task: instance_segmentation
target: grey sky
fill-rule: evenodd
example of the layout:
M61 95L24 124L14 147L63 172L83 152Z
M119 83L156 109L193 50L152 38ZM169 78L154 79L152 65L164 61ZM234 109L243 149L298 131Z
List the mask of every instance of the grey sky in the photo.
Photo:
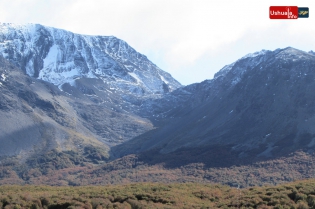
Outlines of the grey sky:
M0 21L20 24L25 23L36 23L68 30L77 33L93 35L112 35L124 40L135 49L146 56L162 69L172 74L177 80L186 85L212 78L214 74L224 66L247 54L264 49L272 50L291 46L306 51L315 50L315 20L312 13L315 8L315 1L311 0L285 0L268 0L264 1L248 0L234 1L230 0L128 0L0 0ZM269 20L269 6L281 6L279 5L307 7L311 8L309 19L285 20Z

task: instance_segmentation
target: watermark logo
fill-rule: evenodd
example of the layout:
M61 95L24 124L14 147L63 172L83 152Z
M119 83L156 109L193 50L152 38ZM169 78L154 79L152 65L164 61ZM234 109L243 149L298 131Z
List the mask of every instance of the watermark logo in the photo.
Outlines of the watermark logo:
M299 7L298 10L298 18L308 18L309 16L309 8L307 7Z
M269 11L269 15L270 19L297 19L299 14L298 11L298 7L296 6L270 6Z

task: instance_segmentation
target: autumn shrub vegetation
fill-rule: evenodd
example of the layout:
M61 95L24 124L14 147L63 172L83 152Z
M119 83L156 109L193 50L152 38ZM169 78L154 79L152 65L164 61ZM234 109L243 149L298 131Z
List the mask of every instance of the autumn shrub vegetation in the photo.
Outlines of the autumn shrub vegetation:
M104 151L94 147L83 148L81 153L70 151L62 151L52 150L42 155L32 156L25 160L14 157L0 159L0 185L11 184L18 184L22 185L27 184L37 185L68 186L104 185L119 184L125 184L143 182L174 183L196 182L199 183L218 183L235 187L247 187L271 185L276 185L303 179L315 178L315 155L303 151L299 151L291 155L272 159L265 159L248 163L241 163L229 166L227 165L218 165L210 166L203 162L193 162L181 165L175 165L175 162L169 163L166 158L156 161L145 160L146 158L135 155L129 155L121 158L108 160L108 157ZM171 161L173 156L169 156Z
M239 188L216 184L184 183L173 183L169 184L155 183L141 183L121 185L95 186L83 186L75 187L69 186L65 187L24 185L25 186L9 185L0 186L0 208L33 208L61 209L72 208L97 209L108 208L185 208L236 208L285 209L283 208L294 209L315 208L315 179L310 179L274 186L270 186L243 188Z

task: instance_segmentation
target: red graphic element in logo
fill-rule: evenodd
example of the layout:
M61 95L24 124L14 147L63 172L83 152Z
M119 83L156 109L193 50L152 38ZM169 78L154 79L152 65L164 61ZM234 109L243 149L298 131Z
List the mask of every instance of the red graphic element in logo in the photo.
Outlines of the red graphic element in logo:
M270 6L269 11L269 15L270 19L297 19L298 17L298 7L296 6Z

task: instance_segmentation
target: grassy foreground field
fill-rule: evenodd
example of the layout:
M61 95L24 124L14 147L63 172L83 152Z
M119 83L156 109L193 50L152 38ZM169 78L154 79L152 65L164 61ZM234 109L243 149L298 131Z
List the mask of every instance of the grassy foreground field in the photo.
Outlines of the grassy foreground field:
M124 185L108 186L57 187L47 186L18 186L12 185L4 186L0 186L0 208L48 208L52 209L67 208L84 208L89 209L95 208L99 209L104 208L266 208L287 208L298 209L315 208L315 180L304 180L277 186L259 187L255 187L243 189L232 188L232 187L213 184L181 183L170 184L148 183L141 183Z

